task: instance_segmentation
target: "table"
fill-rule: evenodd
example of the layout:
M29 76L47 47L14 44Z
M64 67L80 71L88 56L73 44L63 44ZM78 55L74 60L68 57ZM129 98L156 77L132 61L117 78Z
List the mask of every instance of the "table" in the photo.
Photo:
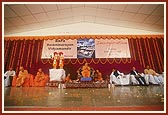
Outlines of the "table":
M61 80L65 79L66 76L65 71L64 69L49 69L49 73L50 81L63 81Z

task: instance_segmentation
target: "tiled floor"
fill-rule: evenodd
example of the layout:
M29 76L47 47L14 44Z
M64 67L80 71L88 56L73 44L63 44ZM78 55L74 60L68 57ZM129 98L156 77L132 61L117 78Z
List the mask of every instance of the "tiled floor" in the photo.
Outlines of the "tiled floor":
M48 108L48 110L50 110L49 108L63 108L59 110L69 110L66 108L71 108L73 111L75 107L76 109L74 110L84 110L88 108L93 108L89 110L91 110L97 108L101 109L102 107L102 111L107 109L107 107L110 111L110 108L115 107L125 108L125 110L130 110L129 108L135 107L140 107L139 110L141 111L146 110L142 108L148 107L150 111L153 106L153 111L157 110L157 106L162 108L163 110L164 102L164 86L115 86L115 87L108 89L110 88L93 88L65 89L59 89L55 87L5 87L4 90L4 106L5 110L11 110L8 108ZM121 110L119 109L115 109L119 111Z

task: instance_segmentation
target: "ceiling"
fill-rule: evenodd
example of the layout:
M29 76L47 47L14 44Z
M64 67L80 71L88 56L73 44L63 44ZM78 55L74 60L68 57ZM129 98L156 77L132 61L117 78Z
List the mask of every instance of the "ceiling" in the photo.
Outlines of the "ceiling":
M132 28L142 30L164 33L164 4L5 4L4 7L4 35L16 35L14 34L30 31L48 28L57 27L73 24L82 23L88 23L105 25L112 26L128 28Z

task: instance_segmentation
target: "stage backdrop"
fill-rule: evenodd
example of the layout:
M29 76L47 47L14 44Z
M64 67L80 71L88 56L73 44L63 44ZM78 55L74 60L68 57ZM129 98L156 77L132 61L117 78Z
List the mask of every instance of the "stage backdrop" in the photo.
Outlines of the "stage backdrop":
M128 41L128 39L95 39L95 42L96 58L131 58L130 53Z
M86 38L84 39L72 39L74 40L68 39L58 39L48 40L44 40L42 54L42 59L50 58L53 57L54 52L63 52L65 60L67 58L131 58L130 53L128 41L128 39L94 39Z
M102 39L107 40L111 40L115 39L118 40L123 39L127 39L129 44L130 54L131 58L69 58L65 59L65 67L66 74L71 72L72 77L75 78L76 76L76 70L80 67L86 62L88 62L90 66L94 68L94 69L98 69L102 72L104 77L105 77L111 73L112 68L116 68L125 73L129 73L132 66L134 66L142 73L145 66L148 65L155 70L160 73L164 71L164 40L163 35L144 35L127 36L129 35L121 36L114 36L110 35L98 36L90 36L85 35L87 36L53 36L25 37L6 37L4 41L4 68L5 72L9 67L12 67L16 72L18 75L19 68L20 66L24 66L28 71L34 75L36 74L38 68L42 68L47 75L49 73L49 69L52 68L52 61L50 58L46 59L42 59L42 52L44 41L45 40L73 40L71 41L77 40L77 44L78 43L78 39L93 39L94 41Z

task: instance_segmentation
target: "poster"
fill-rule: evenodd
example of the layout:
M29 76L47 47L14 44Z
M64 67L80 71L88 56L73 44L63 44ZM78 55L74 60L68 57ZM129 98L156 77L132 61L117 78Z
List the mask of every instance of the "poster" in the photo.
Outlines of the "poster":
M128 39L95 39L95 54L96 58L128 58L132 57L130 55L130 51L129 46Z
M84 38L86 39L78 39L77 42L77 58L95 58L95 43L94 39L90 39Z
M77 58L77 41L75 38L74 40L68 39L69 40L61 39L55 39L51 40L44 40L42 53L42 57L40 58L44 59L47 58L51 58L53 56L54 52L62 52L64 56L64 58Z

